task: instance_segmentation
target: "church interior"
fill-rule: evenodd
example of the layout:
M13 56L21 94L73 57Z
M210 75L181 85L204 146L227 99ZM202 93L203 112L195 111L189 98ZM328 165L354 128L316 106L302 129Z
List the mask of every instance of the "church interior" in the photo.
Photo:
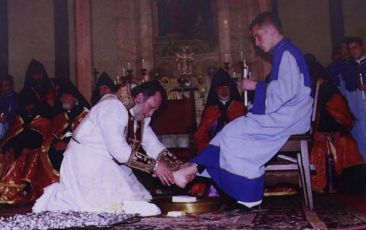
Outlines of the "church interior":
M215 129L225 117L225 125L236 118L250 113L256 96L252 91L240 90L240 82L247 78L257 81L268 81L272 67L272 53L263 51L258 47L251 31L250 24L256 16L264 12L271 12L281 18L283 34L300 49L308 64L315 94L310 131L291 136L270 161L265 164L265 182L262 203L251 208L238 205L209 179L196 176L185 188L164 185L156 178L133 168L133 173L152 195L152 202L162 210L162 214L154 217L146 217L123 215L108 224L100 225L65 226L69 228L107 227L114 229L366 229L366 122L363 117L366 105L363 81L366 76L366 44L359 43L361 56L352 58L352 43L366 40L366 1L361 0L98 0L0 0L0 151L0 225L22 229L33 218L32 207L48 185L59 181L62 156L69 141L76 141L72 134L105 93L115 93L124 87L157 80L165 91L167 100L152 116L150 126L162 144L183 162L188 162L205 148L213 136L202 133L204 125L211 133L212 123L208 124L204 119L216 119ZM359 92L359 102L343 86L335 66L341 53L340 44L346 45L348 63L358 63L356 68L359 85L351 92ZM212 94L226 87L232 96L226 101L236 101L239 109L231 114L209 116ZM55 95L48 94L47 89L39 88L34 99L27 87L34 87L31 82L38 74L47 79L40 86L55 89ZM67 100L66 94L72 96L80 108L66 115L59 113ZM22 116L40 107L39 113L44 119L34 115L30 121ZM33 100L43 100L49 106L29 107ZM61 213L65 219L75 220L72 213ZM214 111L230 110L225 104ZM215 77L231 83L215 83ZM89 220L101 218L88 213ZM14 102L18 110L9 113ZM6 95L6 82L11 89ZM324 131L325 127L332 126L331 130ZM332 98L327 94L332 90ZM338 104L331 105L336 99Z

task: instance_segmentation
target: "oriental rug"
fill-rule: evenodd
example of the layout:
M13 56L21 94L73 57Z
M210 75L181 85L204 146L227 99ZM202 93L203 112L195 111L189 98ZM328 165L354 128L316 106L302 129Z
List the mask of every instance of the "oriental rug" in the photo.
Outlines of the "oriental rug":
M193 214L177 217L172 217L162 216L146 218L138 218L134 217L118 223L104 227L115 230L123 229L132 230L143 230L154 229L158 230L201 229L218 229L222 230L235 229L324 229L352 230L361 229L366 229L366 214L347 208L325 195L316 195L314 198L315 210L309 210L303 207L303 198L300 194L291 196L271 197L265 197L261 206L248 211L236 209L227 211L218 211L209 213L197 214ZM0 215L7 218L17 214L25 214L30 212L31 204L25 204L21 205L0 205ZM90 229L90 226L83 229Z
M223 230L234 229L292 229L344 229L366 229L366 214L365 214L346 208L328 197L324 195L317 195L314 200L315 210L309 210L303 207L301 194L292 196L272 197L265 198L261 207L248 211L235 210L227 211L222 211L177 217L170 217L162 216L158 217L142 218L139 222L131 224L114 226L112 229L133 229L140 230L154 229L158 230L195 229L218 229Z

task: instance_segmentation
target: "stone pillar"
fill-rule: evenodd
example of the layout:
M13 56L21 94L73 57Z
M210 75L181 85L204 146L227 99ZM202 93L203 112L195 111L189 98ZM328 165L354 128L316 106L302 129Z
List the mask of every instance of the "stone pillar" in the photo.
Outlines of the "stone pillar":
M227 57L231 63L231 70L240 73L240 65L238 64L240 60L240 52L243 51L243 55L253 74L254 79L259 80L263 80L270 70L271 66L267 61L263 60L260 56L255 53L253 45L250 39L251 35L249 29L250 22L261 12L271 10L271 0L249 0L245 1L239 0L233 0L229 1L223 0L217 0L218 35L219 59L220 66L224 61L225 57L225 53L228 53Z
M230 62L231 62L230 49L231 45L230 38L230 22L229 5L229 1L223 0L217 0L217 10L218 26L219 56L219 63L223 63L226 59Z
M54 14L54 21L55 53L55 78L59 79L63 79L67 80L70 76L69 45L69 39L68 16L68 2L63 0L53 0Z
M261 12L267 11L271 11L272 9L272 4L271 0L258 0L259 10Z
M271 69L271 63L265 60L259 55L255 52L254 47L250 40L248 40L248 47L246 47L249 52L249 66L253 69L249 70L252 71L252 77L256 80L264 80ZM248 24L245 27L249 39L251 36L249 29L249 25L256 16L262 12L266 11L270 11L272 6L272 0L251 0L249 1L243 1L243 6L242 8L244 12L242 12L244 18L245 16Z
M8 28L8 15L7 8L8 10L7 4L7 0L0 0L0 75L2 75L8 73L9 69L9 38L8 40L9 35Z
M331 35L332 47L336 47L339 42L343 39L345 34L344 25L344 17L340 17L340 15L343 15L342 1L340 0L329 0L330 21Z
M140 0L140 28L141 50L141 58L144 58L145 62L145 68L147 68L147 71L151 70L153 66L153 1L149 0Z
M138 1L122 0L116 0L117 15L116 22L116 34L117 39L116 43L117 49L117 66L119 70L123 68L128 68L127 64L130 63L130 67L134 70L133 74L136 75L137 49L137 44L138 36L136 36L136 4L138 4Z
M154 2L150 0L138 0L134 1L124 0L116 0L116 5L118 13L116 25L117 43L117 53L118 69L127 68L129 63L134 72L133 73L135 80L141 80L142 59L144 59L145 67L148 71L152 69L153 65L153 6Z
M76 56L75 54L76 70L76 84L80 91L83 96L88 100L90 100L92 92L93 73L92 72L93 67L92 54L92 43L91 20L91 0L83 0L81 1L75 1L75 48Z
M272 1L270 0L258 0L259 8L259 13L267 11L271 11L272 9ZM264 74L262 79L265 79L266 75L270 72L271 68L271 63L270 63L267 61L261 60L263 71Z

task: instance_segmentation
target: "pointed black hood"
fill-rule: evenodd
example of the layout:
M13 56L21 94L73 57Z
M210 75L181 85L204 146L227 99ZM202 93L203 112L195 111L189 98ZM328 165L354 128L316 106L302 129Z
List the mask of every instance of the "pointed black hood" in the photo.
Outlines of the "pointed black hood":
M60 97L64 94L66 93L71 95L77 99L78 103L78 105L86 108L90 109L90 105L88 102L73 83L70 81L63 81L59 83L58 84L59 88L58 93L58 98L56 107L62 106L60 102ZM60 108L56 109L54 110L60 110Z
M236 84L229 74L224 70L221 67L215 74L213 77L209 91L206 103L206 107L210 105L216 105L219 103L219 99L215 91L216 87L221 86L229 86L230 88L230 100L240 100L240 95L237 88Z
M44 67L44 65L35 59L32 59L30 63L26 72L25 80L24 84L24 88L28 88L32 86L34 82L34 80L32 76L35 73L41 73L43 74L43 78L41 81L43 86L48 88L52 86L51 85L49 77Z
M99 94L99 87L103 85L109 86L108 87L112 90L110 91L115 92L117 91L117 87L116 86L109 75L105 72L103 72L98 79L98 80L96 83L95 89L94 90L92 94L91 103L93 105L94 105L99 101L101 97Z

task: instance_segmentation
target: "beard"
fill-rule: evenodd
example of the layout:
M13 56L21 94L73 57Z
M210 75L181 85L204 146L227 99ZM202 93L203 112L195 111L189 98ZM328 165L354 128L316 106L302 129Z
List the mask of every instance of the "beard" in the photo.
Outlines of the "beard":
M146 103L139 103L141 104L137 104L133 107L134 119L137 121L142 121L145 117L144 113L143 115L144 104Z
M63 103L62 105L63 109L67 110L71 110L73 107L73 105L68 103Z

